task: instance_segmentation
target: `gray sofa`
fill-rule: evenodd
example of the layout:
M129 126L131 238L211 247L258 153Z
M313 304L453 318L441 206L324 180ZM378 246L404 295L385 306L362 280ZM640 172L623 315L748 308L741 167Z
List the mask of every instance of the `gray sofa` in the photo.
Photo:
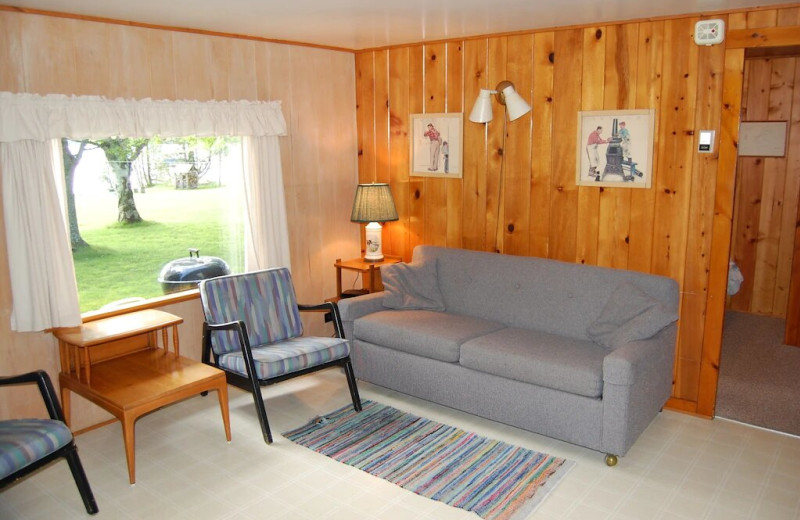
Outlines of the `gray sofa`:
M662 408L671 392L679 294L677 284L669 278L628 271L573 264L551 260L418 245L411 263L382 268L385 291L340 301L339 306L357 377L375 384L527 430L603 452L608 465L616 464Z

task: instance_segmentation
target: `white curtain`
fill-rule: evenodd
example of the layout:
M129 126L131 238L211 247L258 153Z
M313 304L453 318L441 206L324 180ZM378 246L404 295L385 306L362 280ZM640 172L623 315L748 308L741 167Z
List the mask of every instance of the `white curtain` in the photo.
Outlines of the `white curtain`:
M25 140L11 143L0 142L0 168L2 172L3 203L13 306L11 317L11 328L18 331L35 331L57 326L75 326L81 323L73 262L53 175L54 164L50 141L45 142Z
M247 211L246 249L247 253L245 266L248 271L277 266L290 266L290 258L288 232L283 182L278 138L274 136L245 137L243 143L245 162L244 174L245 200Z
M70 247L56 191L49 141L66 137L74 139L119 137L184 136L239 136L251 138L247 162L247 206L251 232L248 237L255 266L289 265L288 237L278 136L287 134L280 102L219 102L132 100L110 100L93 96L36 95L0 92L0 167L10 275L12 282L12 329L18 331L37 331L55 327L79 325L81 320Z

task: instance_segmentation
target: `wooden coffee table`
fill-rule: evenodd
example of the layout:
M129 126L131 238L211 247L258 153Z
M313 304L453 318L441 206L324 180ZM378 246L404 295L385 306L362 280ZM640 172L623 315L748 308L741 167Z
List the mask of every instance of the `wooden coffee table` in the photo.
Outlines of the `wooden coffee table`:
M61 360L60 384L63 409L68 425L70 420L70 391L80 395L111 413L121 421L126 453L130 483L135 484L135 421L141 416L165 406L204 392L217 391L227 441L231 440L226 376L221 370L179 355L177 326L183 319L168 313L151 309L102 319L86 323L80 327L58 330L54 332L59 341ZM169 352L168 335L171 327L173 352ZM159 348L159 335L163 346Z

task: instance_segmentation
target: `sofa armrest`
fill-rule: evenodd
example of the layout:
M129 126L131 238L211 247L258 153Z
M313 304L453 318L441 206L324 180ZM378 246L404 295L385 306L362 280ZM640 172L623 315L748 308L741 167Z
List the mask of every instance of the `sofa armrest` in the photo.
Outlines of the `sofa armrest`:
M671 375L673 365L677 327L673 323L653 337L648 339L630 342L606 355L603 364L603 376L604 382L618 385L634 385L654 369L668 371Z
M631 342L605 356L603 367L604 378L603 401L603 431L602 450L609 454L624 455L633 443L645 429L662 408L669 397L673 382L673 370L677 329L676 324L672 324L650 339Z
M383 310L383 292L372 293L352 298L347 298L343 299L338 302L341 317L343 321L353 321L362 316Z
M383 292L372 293L352 298L341 299L338 303L339 311L344 331L344 337L349 340L353 340L353 323L355 319L372 313L381 311L386 309L382 306L383 298Z

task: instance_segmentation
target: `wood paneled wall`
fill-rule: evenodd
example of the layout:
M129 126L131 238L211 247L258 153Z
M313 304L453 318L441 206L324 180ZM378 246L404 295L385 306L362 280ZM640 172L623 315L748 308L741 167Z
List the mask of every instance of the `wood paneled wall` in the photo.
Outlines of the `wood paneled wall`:
M318 303L336 293L334 260L356 256L359 250L359 227L348 222L357 180L357 161L354 57L352 53L306 47L29 14L0 10L0 91L67 94L135 98L217 100L281 100L289 134L281 139L281 146L293 272L299 300ZM10 374L44 367L57 382L57 344L49 333L18 334L8 329L11 306L4 229L0 218L0 374ZM184 351L199 360L199 333L202 320L197 302L187 302L173 307L186 321L180 332ZM35 408L35 393L20 399L0 392L0 419ZM94 412L83 412L78 404L76 425L80 428L96 420ZM329 331L318 316L308 323L312 331Z
M787 154L783 157L739 157L737 171L732 242L732 256L742 271L744 281L739 292L729 300L731 309L785 318L787 314L800 191L800 58L776 56L772 58L750 58L746 60L741 121L788 121Z
M384 251L410 259L414 245L423 243L551 258L566 261L630 269L670 276L681 286L681 318L671 407L713 415L722 312L707 324L706 315L711 276L712 228L730 231L729 219L715 211L718 200L728 200L716 188L733 171L720 173L717 154L696 154L698 129L713 129L722 140L733 134L720 128L727 45L698 47L693 41L693 29L700 16L553 30L365 51L356 55L359 163L359 182L391 182L401 220L386 225ZM599 188L575 185L577 112L581 110L648 109L656 110L652 189ZM409 114L423 112L468 112L480 88L494 88L500 80L510 80L533 107L532 113L507 125L504 147L502 107L495 103L495 120L485 126L464 121L464 179L410 178L408 164ZM799 8L744 11L721 16L733 30L798 25ZM730 237L720 236L717 248L728 250Z

